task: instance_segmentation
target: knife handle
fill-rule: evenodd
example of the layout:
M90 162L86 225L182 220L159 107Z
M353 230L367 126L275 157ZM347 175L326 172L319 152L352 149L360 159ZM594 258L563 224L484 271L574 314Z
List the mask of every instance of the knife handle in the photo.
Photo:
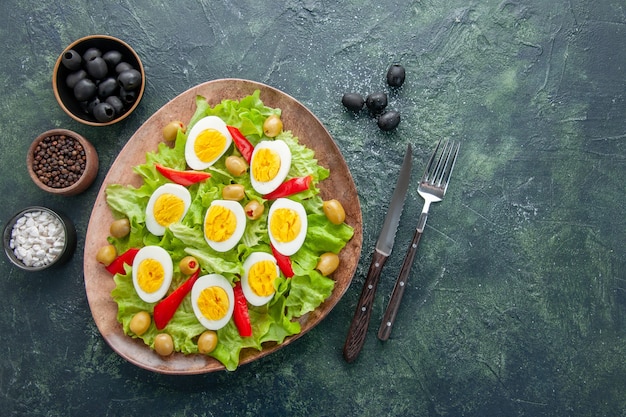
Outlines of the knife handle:
M406 254L400 271L392 292L389 302L382 319L378 334L378 338L383 341L385 341L389 338L400 304L408 280L415 255L423 232L423 228L417 228L415 232L408 250Z
M375 294L383 266L389 256L382 254L377 250L373 253L371 263L357 305L354 316L350 325L346 341L343 350L344 359L349 363L355 360L361 350L364 343L368 328Z

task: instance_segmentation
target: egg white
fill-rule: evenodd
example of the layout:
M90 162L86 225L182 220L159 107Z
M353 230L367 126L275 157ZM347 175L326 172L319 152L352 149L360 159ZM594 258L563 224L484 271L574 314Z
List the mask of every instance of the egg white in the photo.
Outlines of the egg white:
M274 296L274 292L267 296L261 296L255 293L251 287L249 281L249 276L250 268L255 264L262 261L268 260L273 262L276 269L276 276L279 276L280 271L275 258L271 254L263 252L252 252L243 263L244 273L241 278L242 290L246 299L251 305L258 306L266 305Z
M268 233L271 243L278 252L286 256L294 255L301 247L305 241L308 225L308 223L306 211L301 203L285 198L278 198L271 206L268 215ZM271 231L273 220L273 213L280 208L287 208L295 211L300 218L301 224L301 230L295 238L289 242L280 242L274 237Z
M144 301L148 303L153 303L158 301L165 296L172 282L173 270L173 262L168 252L160 246L145 246L138 251L133 261L132 270L132 279L134 287L139 297ZM162 285L156 291L149 293L145 291L139 286L138 279L139 266L145 259L153 259L159 262L163 268L164 272L164 279Z
M221 252L225 252L233 248L239 241L245 232L246 224L246 217L244 209L239 202L228 200L214 200L206 211L203 226L203 234L209 246L216 251ZM226 240L221 242L210 240L207 236L204 230L204 226L210 210L212 206L221 206L228 209L234 213L236 221L236 227L234 233Z
M203 170L213 165L228 149L232 142L232 138L225 122L217 116L208 116L201 119L193 125L188 134L185 146L185 158L188 166L195 170ZM213 160L209 161L203 161L199 159L194 149L195 144L199 134L208 129L214 129L220 132L226 138L226 142L223 148Z
M268 141L266 140L258 143L255 147L251 158L250 175L251 184L254 190L261 194L267 194L275 190L285 179L289 172L291 166L292 154L287 144L281 140ZM280 167L275 177L268 181L258 181L253 174L255 163L255 157L261 149L270 149L277 153L280 159Z
M223 276L219 274L210 274L199 277L192 287L191 296L192 307L195 315L198 320L203 326L209 330L218 330L227 324L231 318L234 310L234 293L233 288L229 281ZM220 287L226 292L229 303L227 313L220 320L211 320L204 316L198 306L198 298L203 290L210 287Z
M145 220L148 231L154 235L161 236L165 233L166 227L158 223L154 215L154 207L157 200L162 194L172 194L184 201L184 206L183 219L186 214L191 204L191 196L187 188L178 184L168 183L161 186L154 191L149 200L146 209L146 216Z

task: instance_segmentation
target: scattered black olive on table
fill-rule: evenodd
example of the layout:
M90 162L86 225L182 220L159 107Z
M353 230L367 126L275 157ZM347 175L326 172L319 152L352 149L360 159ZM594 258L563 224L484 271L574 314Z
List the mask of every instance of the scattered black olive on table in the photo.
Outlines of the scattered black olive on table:
M389 131L395 129L399 124L401 119L399 111L394 110L388 110L378 117L377 123L380 129L384 131Z
M387 74L387 83L392 87L397 87L395 88L401 87L404 82L405 78L405 70L403 66L398 64L394 64L389 67Z
M68 88L72 89L74 97L81 103L81 107L86 113L91 115L99 122L106 123L121 115L137 98L139 89L142 83L142 75L133 65L124 61L122 53L116 50L103 51L97 48L89 48L81 55L73 49L64 52L61 61L64 66L72 72L67 76L65 81Z
M345 93L342 98L342 103L348 110L356 112L360 111L364 107L365 101L362 95L358 93Z
M382 92L376 92L368 95L366 99L366 106L374 115L379 114L385 109L388 103L388 98L386 93Z
M358 113L366 106L369 111L371 116L377 119L377 124L380 129L384 131L390 131L396 128L399 124L401 119L400 114L397 110L386 110L388 103L388 96L383 90L369 94L365 99L361 94L353 92L344 93L342 97L342 104L347 110ZM394 64L389 67L386 75L386 79L389 86L395 89L401 87L405 80L406 72L403 66L399 64Z

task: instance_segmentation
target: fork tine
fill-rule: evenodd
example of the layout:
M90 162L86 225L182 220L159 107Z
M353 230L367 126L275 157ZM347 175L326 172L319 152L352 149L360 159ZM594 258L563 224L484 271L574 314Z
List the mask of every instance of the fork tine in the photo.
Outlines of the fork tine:
M440 165L438 160L436 165L434 170L433 168L433 164L435 163L435 159L438 153L442 141L440 140L437 144L435 149L432 154L426 166L424 173L422 177L421 182L426 182L431 180L431 174L436 170L436 166Z
M445 193L449 184L450 178L457 158L460 147L460 143L456 143L452 142L449 149L448 155L446 159L445 168L442 172L442 175L439 182L439 186L443 185L443 193Z

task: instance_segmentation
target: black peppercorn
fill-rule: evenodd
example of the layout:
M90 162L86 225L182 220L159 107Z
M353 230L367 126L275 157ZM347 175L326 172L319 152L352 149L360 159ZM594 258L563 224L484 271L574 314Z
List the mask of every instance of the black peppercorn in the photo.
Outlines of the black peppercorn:
M51 188L65 188L74 184L82 175L86 167L86 158L84 149L78 140L64 135L55 135L44 138L34 151L34 155L33 170L36 174L41 182Z

